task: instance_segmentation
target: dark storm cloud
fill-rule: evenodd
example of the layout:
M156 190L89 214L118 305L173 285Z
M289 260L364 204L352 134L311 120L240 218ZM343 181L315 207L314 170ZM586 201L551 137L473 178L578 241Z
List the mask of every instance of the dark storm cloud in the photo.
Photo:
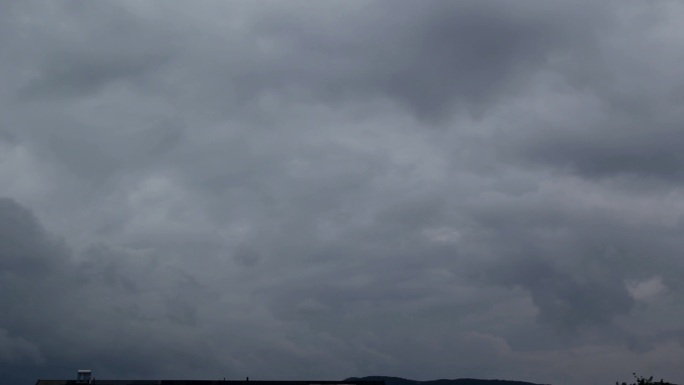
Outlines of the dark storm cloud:
M598 35L584 56L571 56L574 60L560 65L561 73L568 81L564 86L556 86L547 102L554 108L567 102L563 99L571 88L581 91L575 105L566 106L573 119L568 119L562 115L544 114L534 127L516 127L525 134L506 137L512 141L501 146L502 153L513 153L531 164L555 167L563 171L589 178L607 179L623 179L646 180L650 183L678 183L681 179L681 150L683 136L680 129L683 116L679 107L683 99L682 70L673 63L682 57L681 45L674 40L661 38L670 34L676 36L677 32L661 24L676 5L666 2L656 2L654 7L626 11L620 21L614 22L613 29L604 29L602 34ZM638 25L641 32L639 39L633 27Z
M2 254L2 271L22 275L27 274L46 275L54 266L54 262L63 256L62 245L49 239L30 212L7 198L2 198L0 202L0 216L0 222L4 227L1 232L3 249ZM49 250L54 250L55 259L49 257Z
M144 82L145 74L157 69L165 60L169 36L162 37L157 29L147 27L137 18L121 7L108 5L97 6L87 3L65 4L48 9L32 3L24 7L11 6L5 20L13 39L7 39L6 47L9 63L25 58L31 58L30 67L20 68L23 73L29 74L24 85L18 91L17 96L22 100L50 99L57 100L73 97L86 97L98 92L104 87L114 82L123 81L131 83ZM25 45L36 39L42 39L46 45L40 49ZM55 23L53 17L61 17L61 22Z
M658 116L636 116L629 119L618 119L606 121L599 125L580 129L585 132L582 136L575 134L567 135L563 134L546 136L542 133L535 144L525 151L527 156L535 163L544 163L562 168L574 173L591 178L634 177L656 182L664 180L680 183L682 176L681 165L684 160L680 150L684 144L684 137L677 123L660 123Z
M629 314L636 304L628 290L627 282L657 275L674 279L665 266L674 264L679 255L675 250L682 246L675 227L636 215L627 211L629 204L617 202L625 197L613 196L615 209L588 207L578 199L578 190L550 188L547 192L543 189L516 197L500 196L498 200L490 198L468 208L485 232L485 241L491 244L484 257L485 263L477 269L481 271L479 278L499 284L517 286L529 291L532 300L539 310L538 319L560 330L575 330L584 326L603 330L615 327L615 319ZM642 263L647 254L653 264Z
M675 3L506 1L424 2L199 2L43 3L0 2L0 195L8 197L0 203L0 286L13 296L0 295L0 372L14 378L70 376L73 368L89 366L101 377L326 378L384 374L418 378L495 377L559 384L625 381L632 371L657 374L676 382L682 378L681 309L682 191L678 179L682 49L678 26L682 9Z
M547 323L564 331L573 331L578 327L587 325L591 326L611 324L615 316L629 313L634 305L634 300L630 295L620 277L601 276L597 277L586 276L582 273L570 273L564 272L544 261L522 260L502 267L506 276L503 282L521 285L528 290L534 303L540 311L538 315L540 322Z
M455 4L435 2L428 5L403 2L395 4L393 12L388 12L385 4L377 3L357 4L358 10L352 17L335 17L336 7L309 6L305 4L279 11L268 11L256 20L251 34L240 39L230 36L209 36L207 49L228 50L236 54L215 58L226 74L225 79L216 79L225 89L232 89L235 98L252 100L268 92L275 92L289 98L330 103L337 103L351 100L370 101L376 98L388 98L413 112L421 120L436 122L464 107L479 115L502 98L514 95L533 73L559 52L583 47L591 43L590 31L577 28L568 20L580 20L593 28L592 20L599 17L603 10L596 6L584 9L566 4L553 5L543 2L528 2L521 5L503 2L479 2L468 1Z
M55 54L46 58L46 63L39 70L40 74L19 92L19 97L23 99L50 98L65 98L75 96L83 97L97 92L110 83L120 80L134 82L145 74L158 68L160 62L159 58L147 54L142 57L123 57L115 54L108 57L102 53L88 53L89 57L77 52Z
M160 268L155 258L115 250L102 246L95 246L84 251L85 260L79 263L73 254L60 243L52 240L30 212L10 199L4 198L0 202L0 270L3 295L0 304L0 340L2 344L0 358L3 365L39 363L45 364L48 371L58 370L62 365L70 365L73 359L97 367L110 376L144 375L149 372L151 363L158 369L177 360L184 361L197 369L209 364L210 360L199 349L214 349L207 346L201 348L202 342L192 343L174 328L191 325L196 322L198 302L211 301L213 295L190 275L181 271ZM167 346L166 352L158 351L160 344ZM183 344L183 349L173 348L178 343ZM81 353L86 349L88 358Z
M42 354L34 338L43 333L42 321L32 309L36 307L49 313L56 310L50 298L50 291L55 289L56 281L53 273L69 279L69 272L63 268L68 253L63 245L51 239L37 222L30 211L20 206L10 199L4 197L0 202L0 237L2 246L0 250L0 269L3 296L0 305L3 315L0 324L7 349L2 355L5 360L12 362L29 358L42 360ZM64 282L65 291L70 285L70 280ZM34 357L22 357L28 351Z

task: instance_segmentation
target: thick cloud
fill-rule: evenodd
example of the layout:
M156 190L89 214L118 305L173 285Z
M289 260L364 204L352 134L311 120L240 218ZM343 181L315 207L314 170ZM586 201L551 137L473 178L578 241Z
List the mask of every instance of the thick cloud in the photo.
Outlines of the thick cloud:
M0 2L0 197L0 343L0 375L18 383L49 377L72 377L74 368L91 367L98 377L331 379L376 374L426 379L456 377L505 378L557 384L603 384L629 380L632 371L682 382L682 251L681 116L682 6L675 2L424 1L330 2L155 2L81 3Z

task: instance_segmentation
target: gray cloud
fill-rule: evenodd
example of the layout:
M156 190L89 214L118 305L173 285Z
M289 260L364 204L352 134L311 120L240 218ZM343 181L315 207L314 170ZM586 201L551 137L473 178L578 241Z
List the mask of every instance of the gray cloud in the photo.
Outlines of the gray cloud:
M171 2L45 3L0 3L0 210L0 375L18 383L48 377L70 377L75 367L92 367L98 377L185 378L336 378L380 374L426 379L463 377L506 378L558 384L627 382L634 371L681 383L682 334L681 229L682 194L679 171L681 74L680 4L671 2L406 2Z
M18 90L20 100L50 99L63 100L73 97L87 97L102 91L103 87L119 81L127 81L133 84L145 81L145 74L158 69L163 62L168 36L161 36L157 29L147 27L132 14L120 7L106 5L102 7L85 3L55 7L51 10L33 5L23 9L19 7L13 12L10 8L10 15L14 17L9 22L17 39L9 43L10 52L20 57L32 55L37 56L24 71L31 74L25 85ZM40 51L13 44L32 41L39 38L49 45ZM55 16L63 18L56 24L52 22Z

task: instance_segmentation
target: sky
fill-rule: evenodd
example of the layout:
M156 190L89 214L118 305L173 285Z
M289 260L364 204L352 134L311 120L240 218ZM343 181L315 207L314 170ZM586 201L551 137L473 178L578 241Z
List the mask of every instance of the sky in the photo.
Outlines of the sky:
M497 1L493 0L235 1L68 1L0 0L0 378L27 385L39 378L75 378L75 369L92 369L95 378L298 379L336 380L353 376L384 375L422 380L465 377L520 380L558 385L604 385L633 380L631 372L684 384L684 100L684 2L675 1Z

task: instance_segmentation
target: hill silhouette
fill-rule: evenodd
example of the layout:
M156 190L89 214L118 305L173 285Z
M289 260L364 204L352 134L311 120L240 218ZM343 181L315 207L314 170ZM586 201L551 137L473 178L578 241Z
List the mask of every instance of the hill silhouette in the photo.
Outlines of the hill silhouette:
M386 385L542 385L521 381L499 380L463 378L459 379L443 379L424 381L418 381L396 377L382 376L369 376L365 377L352 377L345 380L346 381L384 381Z

